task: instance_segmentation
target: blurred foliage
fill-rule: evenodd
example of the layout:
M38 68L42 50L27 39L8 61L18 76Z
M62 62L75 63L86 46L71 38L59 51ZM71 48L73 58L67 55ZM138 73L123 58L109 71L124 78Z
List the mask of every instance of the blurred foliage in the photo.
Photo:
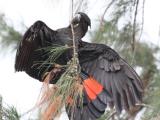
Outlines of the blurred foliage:
M111 111L106 111L106 113L101 116L98 120L104 120L110 117L111 113Z
M119 30L118 31L118 26L112 23L112 21L105 21L105 23L102 31L100 32L98 31L102 29L98 29L91 33L92 38L93 42L97 42L106 44L110 46L118 52L122 57L123 58L129 62L133 67L137 68L141 68L140 74L144 84L144 86L146 90L144 102L146 104L153 107L154 109L152 110L151 108L147 108L146 112L148 113L144 115L144 120L150 120L158 116L156 115L160 114L160 102L158 102L160 98L160 89L158 89L160 82L160 74L158 74L158 71L156 63L157 62L155 56L153 55L159 52L159 48L156 46L152 46L147 43L140 41L136 40L135 45L135 49L133 52L131 48L132 32L132 27L134 26L127 24L123 29ZM110 115L107 114L102 117L101 120L106 120ZM150 89L154 89L154 91L152 90ZM136 113L137 113L136 111L135 115L136 117ZM151 87L150 85L151 83Z
M10 106L6 107L2 106L2 98L0 95L0 120L20 120L20 116L15 107L14 106Z
M16 47L19 40L21 39L22 35L21 33L16 30L15 29L13 26L7 24L5 17L3 14L0 14L0 41L1 45L0 46L4 48L8 48L8 46L12 45L14 49Z
M157 116L160 112L160 102L158 102L160 98L160 91L158 87L160 83L160 76L158 68L157 70L157 66L156 62L157 62L155 55L156 54L160 51L159 47L150 43L147 43L141 40L141 30L144 29L139 27L142 26L143 28L143 22L138 22L134 25L133 21L136 16L133 15L135 11L135 7L137 2L137 0L117 0L112 6L113 9L108 19L101 21L99 27L90 33L92 42L96 42L106 44L114 49L127 61L136 69L138 70L141 77L143 81L145 90L144 97L144 103L150 106L154 106L152 111L150 107L145 111L149 114L145 114L145 120L149 120L152 118ZM135 36L134 50L132 49L133 41L133 36L135 32ZM100 120L104 120L110 116L109 114L103 116ZM138 111L134 113L132 117L134 118L138 112ZM135 31L133 29L135 26ZM123 116L122 119L124 119Z
M2 120L20 120L20 116L15 107L13 106L7 108L3 108L2 116Z
M145 99L146 103L150 105L151 107L151 108L149 107L147 108L143 118L143 120L152 120L150 119L160 120L157 118L160 118L160 99L159 101L160 97L160 86L159 88L160 84L160 73L159 73L155 74L155 75L152 82L150 84L148 88L150 89L148 90L147 91L147 95L146 93Z

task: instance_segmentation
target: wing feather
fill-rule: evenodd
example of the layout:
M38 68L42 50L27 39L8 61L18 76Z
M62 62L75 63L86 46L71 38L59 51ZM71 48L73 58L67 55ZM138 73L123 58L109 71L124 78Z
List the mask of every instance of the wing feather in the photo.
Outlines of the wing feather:
M43 61L45 58L43 54L45 52L42 50L38 50L41 48L49 46L49 44L54 37L52 36L55 36L55 31L51 30L46 24L41 21L37 21L26 31L22 39L19 44L16 55L15 64L15 70L18 71L23 71L27 72L30 76L40 80L41 78L41 77L38 71L38 66L34 67L35 61Z
M95 100L97 102L93 104L92 101L89 103L92 103L94 107L101 111L105 108L102 107L107 107L106 104L112 104L115 106L117 113L121 114L119 113L124 109L128 111L138 103L142 102L143 86L142 82L140 78L132 67L124 60L112 49L107 46L106 46L99 44L93 44L85 42L85 44L82 44L82 52L80 47L79 57L82 70L93 77L95 79L103 86L105 91L110 94L102 94L99 98L99 94ZM112 98L108 101L106 96L110 96ZM81 59L86 57L85 61L83 59L81 63ZM88 50L88 48L90 48L93 50ZM104 104L100 104L101 101ZM96 113L91 113L94 114L99 115ZM89 57L91 58L87 58L87 57ZM92 46L97 46L95 47ZM86 50L84 49L87 48Z

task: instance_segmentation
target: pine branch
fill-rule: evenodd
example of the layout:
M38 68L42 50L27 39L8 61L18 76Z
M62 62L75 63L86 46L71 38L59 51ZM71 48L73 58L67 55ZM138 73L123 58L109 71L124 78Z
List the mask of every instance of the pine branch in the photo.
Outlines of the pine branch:
M80 98L82 98L82 94L83 88L79 79L75 76L77 73L77 67L75 67L75 65L72 60L69 62L69 66L66 70L66 71L57 82L55 85L51 86L49 86L49 81L53 79L54 75L57 74L57 70L59 73L59 69L55 69L55 68L50 72L49 73L46 77L44 81L45 81L43 85L43 94L38 105L43 107L43 106L47 104L47 106L44 112L43 113L42 117L43 119L41 120L45 120L48 119L53 118L58 114L59 114L61 109L65 104L65 106L74 107L77 103L77 99ZM80 102L82 102L81 99L80 100Z
M42 51L40 50L46 51L43 53L46 53L42 56L48 55L50 57L45 61L35 61L33 66L38 65L36 64L40 64L41 65L37 68L39 69L40 69L40 70L45 68L45 69L44 73L48 71L48 70L52 65L53 67L55 63L56 65L56 60L67 50L72 48L68 46L67 45L63 46L52 44L51 46L39 49L36 51ZM62 66L65 67L65 65Z
M79 71L80 73L79 67L79 63L76 43L75 39L75 35L74 30L72 23L71 22L71 26L73 45L72 47L73 51L73 57L68 63L65 68L65 71L58 80L55 85L49 85L50 81L54 80L54 77L61 71L61 67L55 68L57 67L53 67L53 69L48 73L44 76L43 93L40 100L38 104L40 106L44 109L42 115L42 120L51 119L51 118L55 118L55 116L59 114L63 106L71 107L71 108L77 105L78 104L82 104L82 95L83 87L81 84L81 80L79 76ZM55 53L57 56L60 53L56 54L54 48L48 48L50 49L45 51L49 51L50 56L48 61L49 61L49 63L53 63L54 57L55 59ZM73 18L73 3L74 1L72 0L72 20ZM43 63L48 63L46 61Z

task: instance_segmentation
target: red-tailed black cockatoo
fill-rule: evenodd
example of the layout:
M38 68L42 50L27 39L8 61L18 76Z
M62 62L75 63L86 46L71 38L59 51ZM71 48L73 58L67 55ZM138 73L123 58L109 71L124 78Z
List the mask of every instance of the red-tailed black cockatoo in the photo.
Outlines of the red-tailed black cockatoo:
M100 117L105 111L108 105L112 105L115 106L116 111L119 115L123 109L128 111L138 103L142 102L143 87L142 82L140 78L135 71L124 59L119 56L117 52L108 46L103 44L91 43L85 42L81 40L87 32L88 28L91 24L89 17L85 13L79 12L76 17L74 17L71 23L73 24L74 33L77 49L80 67L81 67L81 77L83 80L84 91L83 98L83 107L78 106L78 105L71 110L67 109L67 111L69 118L73 117L74 120L94 120ZM47 60L49 56L45 52L42 48L54 45L65 45L72 46L72 35L71 24L67 27L56 30L50 29L45 23L41 21L37 21L26 31L22 39L19 44L17 51L15 63L15 71L24 71L30 76L41 81L44 74L45 68L39 69L40 64L34 64L38 61L43 61ZM56 63L62 65L66 65L68 61L72 58L72 50L67 50L56 59ZM55 84L63 72L60 72L50 83ZM52 69L53 65L48 66L48 71ZM73 114L73 116L71 115L71 111Z

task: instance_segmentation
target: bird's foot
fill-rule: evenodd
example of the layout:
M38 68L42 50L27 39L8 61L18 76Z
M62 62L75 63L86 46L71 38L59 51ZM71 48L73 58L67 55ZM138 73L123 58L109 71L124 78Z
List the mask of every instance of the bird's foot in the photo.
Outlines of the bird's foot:
M42 77L42 81L44 81L47 76L49 73L50 72L45 72L43 76Z
M45 82L49 82L54 79L54 77L62 71L62 66L58 64L54 64L53 69L51 71L47 72L46 71L42 77L42 81Z

